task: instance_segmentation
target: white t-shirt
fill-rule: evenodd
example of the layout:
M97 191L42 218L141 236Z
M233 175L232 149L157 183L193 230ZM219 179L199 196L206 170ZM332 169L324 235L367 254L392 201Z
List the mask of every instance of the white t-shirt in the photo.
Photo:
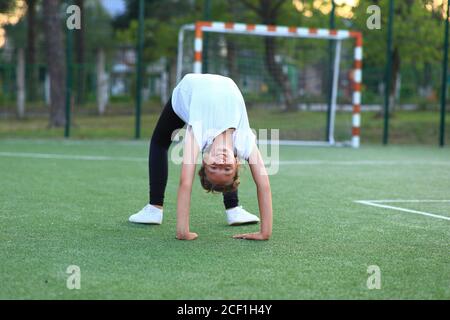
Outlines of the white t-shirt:
M242 159L248 160L256 141L256 137L250 128L244 100L240 90L232 79L223 76L210 74L186 74L175 88L172 95L172 106L175 113L192 128L194 136L202 152L208 147L219 134L230 128L235 128L233 135L233 143L236 154Z

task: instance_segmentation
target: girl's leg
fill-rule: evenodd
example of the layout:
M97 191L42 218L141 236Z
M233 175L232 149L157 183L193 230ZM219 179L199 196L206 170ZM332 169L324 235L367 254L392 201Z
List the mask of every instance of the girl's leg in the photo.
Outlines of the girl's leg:
M234 208L238 206L239 205L238 194L238 190L235 191L226 193L223 193L223 200L226 210Z
M173 110L170 98L162 112L154 130L151 140L149 154L149 175L150 203L155 206L163 206L165 189L167 184L168 174L168 150L172 140L172 135L175 130L182 128L185 124L183 120L179 118Z

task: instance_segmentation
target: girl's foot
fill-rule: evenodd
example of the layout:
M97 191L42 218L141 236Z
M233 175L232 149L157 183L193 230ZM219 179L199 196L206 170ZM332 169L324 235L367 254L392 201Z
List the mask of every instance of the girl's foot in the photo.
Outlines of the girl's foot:
M162 223L163 215L163 210L148 203L145 207L135 214L134 214L129 217L129 221L134 223L151 224L156 224L160 225Z
M250 213L244 209L243 210L242 206L239 206L234 208L226 210L227 220L228 225L233 226L235 226L245 224L251 224L258 223L260 220L257 216Z

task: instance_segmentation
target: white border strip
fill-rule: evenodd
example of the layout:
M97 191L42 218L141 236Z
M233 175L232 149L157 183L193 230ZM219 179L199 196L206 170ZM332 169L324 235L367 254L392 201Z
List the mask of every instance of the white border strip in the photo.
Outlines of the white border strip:
M100 161L135 161L137 162L148 161L148 158L130 157L118 157L104 156L82 155L55 154L33 153L11 152L0 152L0 157L28 158L47 159L52 159L75 160Z
M450 200L404 200L406 201L398 200L360 200L356 201L353 201L356 203L377 207L388 209L405 212L418 214L421 215L445 220L450 221L450 217L447 217L426 212L414 210L398 207L380 204L380 203L393 202L449 202L450 204Z
M363 200L363 201L375 203L418 203L422 202L427 203L432 203L434 202L439 203L441 202L448 203L446 202L450 203L450 200L407 200L400 199L396 200Z
M309 160L289 160L273 161L270 159L266 159L267 164L294 165L341 165L345 166L364 165L375 165L373 166L388 165L400 166L407 165L423 165L427 166L436 165L449 166L450 162L446 161L430 161L426 160L418 161L411 161L367 160L340 160L336 161L330 160L317 160L313 159ZM75 160L96 161L122 161L147 162L149 158L139 157L123 157L107 156L85 155L56 154L40 153L11 152L0 152L0 158L4 157L21 158L50 159ZM405 200L365 200L373 203L382 202L380 203L391 202L408 202ZM424 201L435 202L438 200L417 200L417 202ZM443 202L450 201L450 200L442 200Z

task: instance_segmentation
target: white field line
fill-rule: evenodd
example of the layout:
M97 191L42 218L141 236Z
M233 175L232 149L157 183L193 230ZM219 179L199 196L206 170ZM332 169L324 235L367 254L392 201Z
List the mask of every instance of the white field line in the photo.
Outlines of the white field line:
M34 153L9 152L0 152L0 157L10 157L27 158L50 159L56 159L75 160L98 161L136 161L140 162L149 160L147 158L129 157L119 157L103 156L81 155L54 154Z
M426 212L408 209L399 207L381 204L379 203L382 202L449 202L450 204L450 200L408 200L404 201L400 200L359 200L354 202L361 204L377 207L394 210L405 212L418 214L421 215L450 221L450 217L443 216L430 213Z
M358 165L425 165L435 165L437 166L442 165L446 166L450 165L450 161L429 161L425 160L417 161L407 161L395 160L391 161L379 160L335 160L337 161L329 160L295 160L273 161L267 158L266 165L273 165L337 165L349 166ZM11 152L0 152L0 157L32 158L43 159L55 159L74 160L97 161L124 161L143 162L147 162L148 158L138 157L121 157L89 155L77 155L61 154L39 153Z
M422 202L427 203L434 203L432 202L439 203L450 203L450 200L408 200L400 199L397 199L393 200L363 200L363 201L375 203L418 203Z
M63 139L51 139L53 140L45 139L36 139L28 140L30 139L10 138L6 138L4 139L0 139L0 143L3 144L15 145L19 143L24 143L28 144L31 143L34 145L46 145L50 146L59 145L75 145L94 146L117 145L130 146L134 146L149 145L150 140L112 140L114 139L106 140L97 140L93 139L85 140L78 140L74 139L69 140Z
M390 161L384 160L339 160L335 161L331 160L286 160L284 161L268 161L268 163L274 164L278 163L284 165L331 165L335 164L342 165L400 165L443 165L450 166L450 161L430 161L426 160L416 161L410 161L394 160Z

